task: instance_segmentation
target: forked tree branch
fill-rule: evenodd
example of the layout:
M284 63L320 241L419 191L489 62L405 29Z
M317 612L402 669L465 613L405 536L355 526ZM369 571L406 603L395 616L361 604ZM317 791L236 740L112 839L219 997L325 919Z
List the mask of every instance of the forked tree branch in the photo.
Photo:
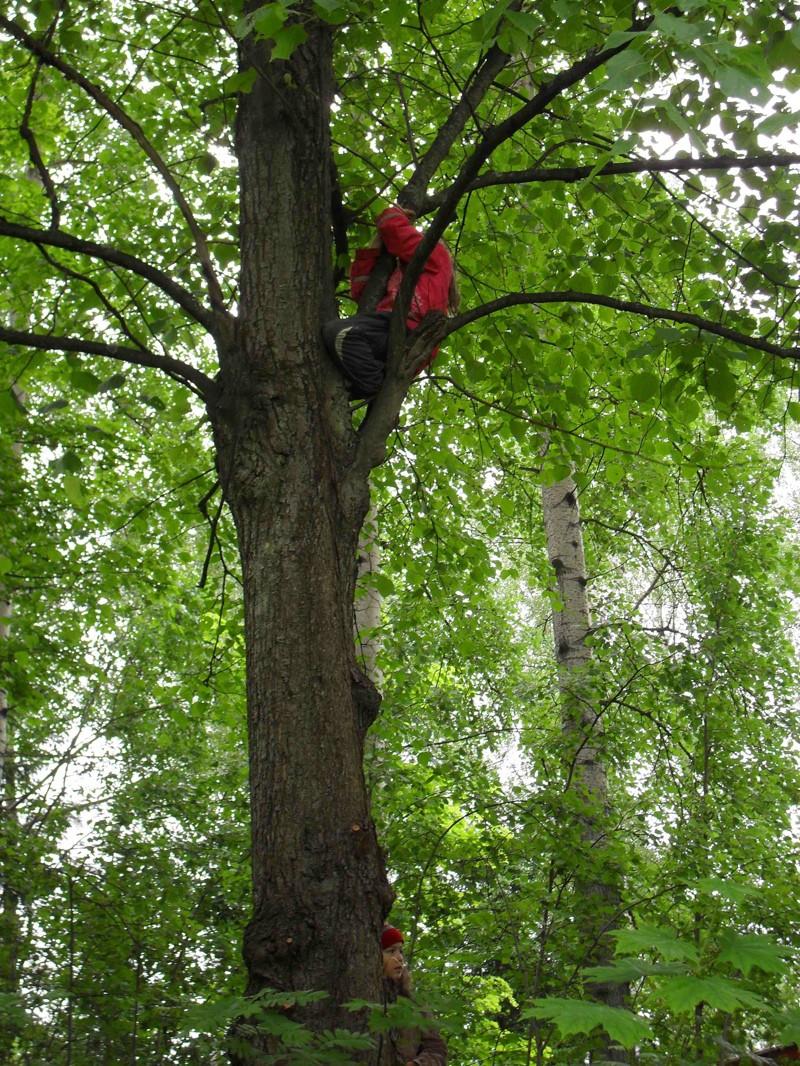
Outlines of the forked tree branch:
M36 245L57 247L119 266L144 278L159 288L176 303L191 317L213 335L217 324L214 315L190 293L165 273L132 255L112 247L85 240L61 230L39 230L12 222L0 216L0 235L25 241Z
M135 346L144 350L149 350L144 342L131 331L123 314L111 301L94 278L72 269L52 255L43 245L38 245L37 249L44 259L64 277L86 285L93 291L102 305L117 324L124 335Z
M679 173L699 171L729 171L740 169L774 168L800 165L800 155L783 153L737 157L728 155L715 157L680 157L664 160L649 159L607 164L594 173L595 178L642 173L668 172ZM584 180L593 174L594 166L584 166L544 168L536 167L519 171L489 172L475 178L469 186L468 192L499 185L552 182L573 183ZM445 190L425 198L418 215L429 214L443 204L449 191Z
M402 342L411 297L426 261L454 215L459 202L493 151L545 110L553 100L628 47L630 40L616 47L591 52L554 77L520 108L503 121L487 129L448 190L437 213L407 267L393 308L385 382L374 401L361 427L355 467L373 466L382 461L383 444L398 414L411 379L400 371L404 352L409 345ZM463 97L456 109L461 108L462 119L453 121L452 136L443 134L444 129L450 131L451 114L400 199L413 207L413 194L421 195L426 185L417 185L418 174L424 174L426 183L444 159L473 109L473 103L465 103ZM445 329L431 322L429 327L437 340L453 331L452 320ZM372 271L368 287L378 278L384 289L389 275L379 275L380 261ZM653 19L647 19L632 24L635 31L645 29ZM509 61L506 53L500 53L496 61L500 69ZM492 84L488 80L478 98L479 103ZM359 310L369 307L363 296ZM405 391L398 387L405 376ZM424 322L415 333L420 335Z
M405 272L397 297L393 313L405 321L412 294L427 259L453 217L461 198L469 191L481 168L495 150L536 117L542 114L550 104L566 90L580 83L590 74L630 46L629 40L613 48L592 51L544 84L528 102L504 120L488 129L480 142L461 168L457 176L443 197L441 204ZM651 17L632 24L631 31L638 32L645 30L652 21Z
M194 241L197 256L205 277L212 306L217 313L229 317L220 284L213 267L206 238L170 169L147 137L142 128L102 89L28 33L15 22L4 15L0 15L0 26L43 62L56 69L85 92L131 136L151 162L168 187L177 206L183 216Z
M499 74L512 58L495 44L480 61L471 74L461 96L440 128L430 146L419 161L411 178L399 196L404 205L418 211L431 178L447 156L469 120L474 115ZM383 252L379 258L363 291L359 304L359 311L372 311L383 294L391 272L393 260L389 253ZM521 0L516 0L510 7L517 10L521 7Z
M754 337L694 314L611 297L605 295L569 290L533 293L511 293L454 317L447 322L446 336L479 319L501 310L520 305L539 305L555 303L584 304L603 306L621 312L637 315L653 320L666 320L690 326L734 342L744 347L757 350L785 359L800 361L800 348L777 345L758 337Z
M438 131L434 140L423 156L401 195L403 204L416 210L421 203L430 180L449 154L456 140L461 134L470 118L475 116L478 108L497 77L510 61L511 56L495 44L489 50L472 72L462 95ZM521 0L516 0L509 5L509 10L519 10L522 6Z
M10 345L49 351L71 352L88 355L96 355L131 364L159 369L177 381L191 388L207 402L217 390L214 381L201 371L179 360L140 349L79 338L34 333L11 329L0 326L0 340Z

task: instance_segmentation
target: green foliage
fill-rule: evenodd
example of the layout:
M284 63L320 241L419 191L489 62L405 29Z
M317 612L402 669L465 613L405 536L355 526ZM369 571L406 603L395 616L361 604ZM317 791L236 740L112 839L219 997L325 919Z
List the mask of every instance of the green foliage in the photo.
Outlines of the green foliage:
M796 514L776 455L792 455L800 409L794 365L679 323L656 323L577 301L507 310L455 334L412 393L373 482L384 564L371 583L385 599L381 628L384 710L370 733L367 772L414 970L459 1063L578 1063L607 1036L663 1065L714 1059L721 1037L737 1047L798 1038L796 881L791 814L797 803ZM201 590L210 526L197 507L216 479L205 411L187 391L149 369L16 348L4 351L0 395L3 593L13 604L13 628L1 651L9 696L18 820L5 819L0 857L5 884L19 897L18 988L0 993L0 1017L16 1040L10 1061L192 1063L218 1055L231 1021L279 1037L292 1063L344 1062L364 1041L343 1032L311 1034L279 1000L242 998L238 944L249 908L242 629L235 534L223 508ZM796 332L797 177L787 170L603 177L606 164L682 154L750 154L774 145L791 124L800 48L797 28L772 6L710 0L658 6L650 28L630 31L629 5L548 0L518 12L505 3L266 3L243 14L239 3L199 3L186 10L120 2L60 7L51 47L125 106L170 166L205 233L227 302L238 300L239 220L233 132L234 96L252 91L261 73L237 68L237 41L253 31L280 66L276 92L294 92L288 73L309 34L331 27L338 85L330 122L351 250L366 239L376 201L396 197L485 52L495 43L513 55L429 187L444 192L482 131L501 122L550 77L596 48L628 46L494 152L487 170L584 166L583 180L490 184L464 198L449 233L467 308L509 292L583 291L702 315L742 333L789 342ZM64 230L135 254L202 295L204 279L179 213L135 143L54 70L41 68L29 119L57 190ZM157 288L78 253L0 239L3 326L150 347L214 374L215 356L200 329ZM605 727L599 747L611 799L598 850L581 835L588 805L564 787L571 751L562 730L550 623L564 607L546 557L539 490L573 473L580 492L592 614L592 669L584 691ZM3 37L0 214L26 226L49 228L51 205L19 132L35 68ZM599 964L584 936L598 906L577 887L613 873L625 904L609 933L618 953ZM593 983L629 985L630 1011L591 1001ZM44 33L58 8L42 1L15 15L31 32ZM414 1006L372 1009L372 1030L415 1022Z
M564 1038L574 1034L587 1034L597 1027L603 1028L615 1042L624 1047L632 1047L651 1036L653 1032L647 1022L628 1011L585 1001L550 998L539 1002L521 1014L523 1018L529 1017L553 1021Z

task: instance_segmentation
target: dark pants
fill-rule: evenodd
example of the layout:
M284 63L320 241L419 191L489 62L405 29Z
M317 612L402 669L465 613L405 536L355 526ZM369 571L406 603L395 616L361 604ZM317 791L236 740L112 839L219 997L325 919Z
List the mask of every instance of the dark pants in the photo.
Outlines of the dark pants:
M347 377L352 398L369 398L375 395L383 382L387 357L390 313L373 312L360 314L346 319L333 319L323 326L323 337L328 351Z

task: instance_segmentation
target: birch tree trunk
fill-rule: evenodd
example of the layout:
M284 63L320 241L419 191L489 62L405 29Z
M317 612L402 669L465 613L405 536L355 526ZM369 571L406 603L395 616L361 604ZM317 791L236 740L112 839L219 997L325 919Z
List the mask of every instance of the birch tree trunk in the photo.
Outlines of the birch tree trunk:
M567 769L566 787L577 799L583 850L575 882L575 895L589 948L587 961L594 966L608 962L613 952L608 932L614 926L621 902L619 877L607 858L605 837L609 814L608 781L603 749L603 724L598 708L598 695L593 674L592 650L585 642L591 627L586 571L577 490L574 480L569 477L541 490L548 559L555 573L561 608L553 611L553 628ZM619 983L596 983L587 987L593 998L609 1006L622 1006L628 989ZM600 1054L606 1061L629 1062L627 1053L608 1046Z

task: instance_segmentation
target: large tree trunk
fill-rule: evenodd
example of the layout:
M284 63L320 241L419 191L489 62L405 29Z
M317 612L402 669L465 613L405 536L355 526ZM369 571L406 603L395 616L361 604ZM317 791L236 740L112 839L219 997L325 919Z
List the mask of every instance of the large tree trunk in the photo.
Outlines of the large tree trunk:
M590 646L585 642L592 624L586 590L587 580L577 490L574 480L570 476L541 491L548 557L556 576L561 608L553 612L553 629L557 664L567 771L567 788L578 801L582 851L574 884L576 905L582 912L577 917L586 933L587 964L598 965L609 962L613 953L609 932L617 923L621 899L618 873L607 857L606 836L609 818L608 785L603 745L603 727ZM622 1006L628 989L622 983L592 983L587 989L592 997L609 1006ZM628 1062L628 1054L607 1046L600 1053L606 1061Z
M210 409L217 447L220 480L236 524L243 572L246 628L254 910L243 944L251 995L264 988L326 990L331 998L299 1016L316 1030L354 1024L340 1003L354 997L380 998L379 932L392 899L370 814L362 764L365 732L377 712L379 696L355 665L353 607L358 537L370 501L367 473L351 469L356 441L344 388L321 346L321 322L334 313L330 245L330 151L328 123L333 84L329 29L308 22L309 40L286 62L269 63L265 48L248 39L242 47L242 70L254 65L263 75L240 103L236 131L241 180L241 297L238 335L221 353L220 395Z

